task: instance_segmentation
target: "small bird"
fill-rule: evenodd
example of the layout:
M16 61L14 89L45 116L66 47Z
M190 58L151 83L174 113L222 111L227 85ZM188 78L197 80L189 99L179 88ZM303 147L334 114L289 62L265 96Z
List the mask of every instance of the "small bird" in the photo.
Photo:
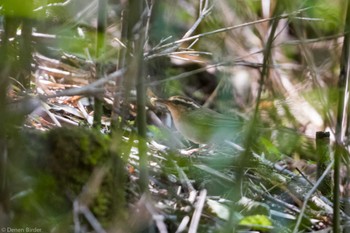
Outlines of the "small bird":
M170 112L176 129L187 139L197 144L222 143L226 140L229 139L237 138L243 127L243 122L241 119L221 114L210 109L201 106L189 98L180 96L173 96L168 99L161 99L153 97L151 99L151 104L160 104L166 106Z

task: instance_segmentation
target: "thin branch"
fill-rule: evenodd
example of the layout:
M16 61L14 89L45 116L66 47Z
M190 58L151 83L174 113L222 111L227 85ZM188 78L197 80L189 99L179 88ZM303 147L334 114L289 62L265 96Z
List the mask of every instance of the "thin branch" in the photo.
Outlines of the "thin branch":
M170 49L166 49L166 50L161 52L167 52L172 51L173 47L184 42L197 39L203 37L210 35L211 35L224 32L231 30L239 29L240 28L262 23L271 21L277 19L281 19L290 17L290 16L298 14L309 9L310 8L304 8L289 14L285 14L278 16L270 18L258 20L251 22L245 23L238 25L222 28L212 31L185 38L166 44L159 46L155 49L155 48L150 51L150 53L145 54L145 57L149 56L151 53L155 53L155 50L162 50L160 49L171 47Z
M200 219L203 209L207 195L207 191L206 189L202 189L200 193L198 199L196 203L196 207L194 212L192 218L189 228L188 232L191 233L196 233L197 231Z
M175 51L177 52L173 52L163 53L153 54L149 56L146 58L145 59L146 61L154 58L159 57L173 55L181 54L196 55L201 55L199 54L206 55L211 55L213 54L209 52L199 51Z
M144 1L146 2L146 8L147 18L145 28L145 40L144 49L148 43L149 37L149 33L151 18L153 7L153 1L149 4L148 5L148 1Z
M180 41L182 40L186 41L190 36L197 28L202 21L210 12L213 7L214 6L208 7L208 1L210 0L205 0L205 3L203 9L200 3L200 14L198 18L194 24L192 26L184 35ZM173 43L175 42L168 44L172 48L170 48L163 52L165 53L169 53L168 52L174 51L180 47L180 44L183 42L177 43ZM162 45L164 46L157 46L150 51L154 51L156 49L161 49L165 47L170 47L166 45ZM145 57L149 56L146 53ZM201 2L202 4L202 1Z
M125 68L116 71L103 78L97 80L93 82L92 83L82 87L73 88L66 90L55 93L57 94L49 95L39 95L40 100L47 100L47 99L59 97L64 96L87 95L96 95L100 93L102 89L103 88L97 88L105 84L110 81L114 81L115 79L120 78L125 74L126 70Z
M255 68L260 68L262 65L259 63L254 63L237 60L238 61L230 62L225 62L209 65L208 65L204 67L189 71L190 72L185 72L181 74L174 76L161 80L153 81L147 84L150 86L155 86L168 81L180 79L188 77L198 73L200 73L213 68L217 67L233 65L238 66L245 66Z
M200 9L200 14L198 18L194 24L192 26L185 34L182 38L182 39L186 39L186 38L190 37L190 36L196 29L202 21L210 12L213 7L214 6L212 6L208 8L208 1L210 0L205 0L205 4L203 8L204 9Z
M334 160L332 160L329 164L326 169L322 175L317 181L315 185L313 187L307 194L305 197L302 208L301 207L300 213L298 217L297 222L294 228L293 233L297 233L305 211L307 204L309 200L312 196L315 191L316 193L316 191L318 187L323 181L333 167Z

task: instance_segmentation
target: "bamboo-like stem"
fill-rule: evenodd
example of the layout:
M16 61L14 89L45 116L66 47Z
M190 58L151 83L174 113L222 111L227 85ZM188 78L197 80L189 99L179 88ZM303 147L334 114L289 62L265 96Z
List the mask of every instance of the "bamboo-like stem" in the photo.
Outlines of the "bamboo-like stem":
M252 142L255 135L255 130L258 123L259 111L259 104L261 97L265 81L268 77L269 73L269 65L271 60L271 56L273 44L274 39L279 20L279 17L274 17L272 21L270 32L263 51L264 56L263 61L258 93L256 100L256 105L253 117L248 129L247 135L244 142L244 150L241 154L238 162L239 166L237 173L237 182L236 186L239 191L235 192L234 196L232 198L233 203L236 203L239 199L242 192L243 185L244 172L252 158L251 149ZM234 208L232 208L230 212L230 219L226 228L229 229L234 229L236 226L234 215ZM280 3L277 3L276 9L280 7ZM275 15L277 15L280 13L277 9Z
M97 33L96 54L97 61L96 66L96 77L101 79L104 73L103 66L103 59L100 58L104 55L105 41L105 36L107 24L107 1L109 0L99 0L98 5L98 20ZM94 116L93 127L97 129L101 128L102 107L102 103L100 99L96 98L95 97L94 106Z
M30 86L31 73L32 55L32 23L33 21L31 13L33 6L33 0L29 0L22 3L26 4L24 6L27 10L27 15L22 17L22 30L21 35L19 56L20 60L20 68L21 70L19 78L19 81L27 90Z
M317 160L318 158L317 165L317 179L319 179L324 172L331 159L330 156L329 146L330 142L330 134L329 132L325 132L319 131L320 132L316 132L316 140ZM331 183L331 176L329 175L325 177L325 178L321 183L319 187L319 189L323 195L327 196L328 198L332 194Z
M338 84L339 93L338 98L338 108L336 126L335 133L336 131L336 143L335 147L334 168L334 190L333 209L334 213L333 220L333 232L340 232L340 171L340 167L342 152L342 146L344 142L345 132L349 122L346 122L347 117L348 105L349 80L350 56L350 37L349 33L350 29L350 6L349 1L346 1L347 6L345 26L344 27L344 37L342 53L340 72Z
M120 101L122 98L127 107L128 99L128 95L129 91L127 88L131 85L124 85L128 80L130 83L130 79L125 81L124 75L119 78L115 79L116 84L116 88L114 97L111 120L111 135L116 130L122 129L124 121L119 119L124 119L124 115L126 115L126 109L121 107ZM127 55L130 49L127 45L131 45L128 42L128 31L127 10L124 9L121 13L121 37L119 41L122 46L118 52L118 56L117 69L125 68L128 59Z
M141 192L148 192L148 162L147 155L146 132L146 90L145 83L143 50L145 41L145 36L144 32L145 28L145 23L142 17L144 10L144 1L134 0L130 0L128 7L129 14L128 21L128 28L129 40L131 39L131 35L133 36L134 48L133 57L130 57L131 62L129 64L130 68L129 73L134 81L136 81L137 103L137 118L136 118L138 134L138 148L140 161L139 163L140 177L139 181Z
M250 155L250 148L253 136L254 136L255 128L258 123L259 111L259 104L261 100L261 97L265 83L265 82L269 75L269 73L273 43L275 36L275 35L279 20L278 18L275 18L272 22L270 33L266 43L265 48L263 52L264 57L263 60L262 69L259 83L259 87L257 96L256 100L256 104L253 117L252 122L249 129L245 145L245 151L243 154L242 158L242 162L246 163L246 161L249 161ZM280 6L276 6L276 8L278 7Z

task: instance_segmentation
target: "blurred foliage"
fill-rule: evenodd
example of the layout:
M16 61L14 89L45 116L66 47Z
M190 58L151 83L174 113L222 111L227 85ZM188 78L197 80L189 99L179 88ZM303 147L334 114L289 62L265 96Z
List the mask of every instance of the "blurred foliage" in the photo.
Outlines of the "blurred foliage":
M251 229L259 230L262 232L270 231L272 226L272 223L268 217L269 216L263 215L251 215L253 216L248 216L240 220L240 225L244 226L248 226Z
M306 16L310 18L309 27L306 27L310 30L308 33L311 37L315 37L335 34L340 33L343 26L343 19L339 16L344 13L341 5L341 1L338 1L334 4L329 4L329 2L325 0L320 0L314 1L308 0L310 1L305 1L304 6L311 8L306 12Z
M262 100L257 104L256 99L260 76L262 56L271 22L255 24L204 36L205 33L275 16L277 1L271 1L270 12L264 16L262 1L251 0L241 1L209 1L213 8L191 35L200 35L199 41L186 41L173 51L170 46L160 50L151 49L181 39L194 23L200 13L200 1L177 1L166 0L154 2L144 54L150 55L144 61L147 67L147 84L160 97L182 95L191 97L201 104L206 103L211 108L220 112L239 115L244 119L250 119L255 106L260 106L259 125L255 130L250 145L252 150L269 161L277 163L286 159L307 160L307 164L313 164L317 156L312 139L304 135L309 125L313 126L311 114L294 110L303 110L302 103L309 103L325 122L312 129L323 129L334 126L338 90L336 86L340 43L335 39L323 41L323 36L337 36L343 28L343 16L342 1L311 0L279 1L284 13L292 13L286 19L281 19L275 45L270 75L264 87ZM126 175L132 181L137 180L138 169L137 152L133 151L134 136L130 133L130 144L123 141L124 132L111 138L98 132L83 128L72 128L52 129L45 133L18 129L25 117L5 111L0 117L0 149L9 147L8 174L8 191L8 201L11 207L8 214L14 227L37 226L48 232L62 232L73 231L73 203L85 189L88 182L96 168L107 165L110 169L104 177L99 191L89 207L100 223L105 227L112 222L112 217L127 215L127 204L136 209L135 204L140 197L139 188L135 183L124 184ZM237 194L237 171L240 166L237 159L242 152L238 149L219 147L206 148L188 157L179 154L178 150L182 141L185 147L194 146L175 136L179 143L169 140L172 131L163 131L150 125L149 132L154 140L169 147L163 151L150 145L150 187L169 231L175 232L181 219L193 213L195 205L187 200L194 190L207 189L209 196L219 196L228 199L235 195L245 195L256 199L255 208L249 209L236 203L224 203L225 207L230 208L239 229L267 232L271 230L288 232L296 221L269 215L277 206L248 189L259 183L259 189L286 202L295 204L287 187L292 179L283 176L255 159L248 163L244 186L249 191ZM2 49L1 74L3 89L10 89L4 81L10 77L15 90L32 91L21 86L21 81L18 77L25 48L33 48L32 55L37 52L63 61L62 54L78 55L83 61L96 62L103 58L109 65L108 73L115 71L117 60L123 60L125 41L121 41L124 1L110 1L109 6L106 54L101 57L95 56L96 31L96 5L94 1L38 0L28 1L1 1ZM214 232L225 227L225 219L208 209L204 209L198 232ZM21 31L26 20L31 20L34 34L29 41L23 42ZM134 119L136 104L132 100L127 105L128 119ZM32 72L31 77L34 82L37 66L36 61L31 61ZM240 144L246 136L245 132L234 132ZM305 218L303 228L309 230L312 225L309 218ZM298 116L305 114L308 121L301 121ZM115 96L112 89L108 89L109 96ZM134 129L128 125L124 130L128 132ZM171 52L193 52L179 55ZM123 194L131 203L124 203ZM118 220L129 226L122 217ZM309 39L320 39L311 44ZM139 220L138 215L130 217ZM124 212L118 216L117 210ZM125 165L129 166L127 175ZM311 210L318 208L310 205ZM155 226L146 224L150 229ZM5 108L5 103L0 103Z

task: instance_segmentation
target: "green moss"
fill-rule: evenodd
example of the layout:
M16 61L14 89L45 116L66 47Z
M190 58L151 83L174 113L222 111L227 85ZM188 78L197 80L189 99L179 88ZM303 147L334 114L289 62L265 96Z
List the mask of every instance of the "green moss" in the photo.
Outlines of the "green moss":
M63 188L67 192L75 196L80 194L84 185L86 184L96 166L103 165L109 161L111 154L109 151L110 139L106 136L98 132L91 130L79 128L62 128L53 130L48 133L48 143L51 153L49 167L50 172L56 177L59 186ZM105 194L110 192L111 177L107 180L105 179L99 194L98 195L92 209L97 211L94 213L99 217L105 217L108 213L108 206L111 201L107 199L111 197Z
M22 180L15 187L14 192L18 196L14 201L16 212L14 224L18 226L28 224L34 222L38 219L46 218L49 222L37 225L46 229L44 225L48 226L47 231L64 222L72 227L73 223L66 220L69 219L73 220L72 216L73 210L73 201L79 196L89 180L94 170L98 167L109 163L113 154L110 150L111 141L109 137L94 130L76 127L77 128L61 128L53 129L45 133L41 133L33 131L24 133L22 146L18 149L15 144L12 147L13 152L16 152L13 160L15 170L13 180ZM99 222L106 226L113 216L111 205L113 202L112 198L113 180L113 174L107 173L100 186L96 196L89 207ZM19 169L24 173L18 174ZM26 158L21 160L16 158Z

